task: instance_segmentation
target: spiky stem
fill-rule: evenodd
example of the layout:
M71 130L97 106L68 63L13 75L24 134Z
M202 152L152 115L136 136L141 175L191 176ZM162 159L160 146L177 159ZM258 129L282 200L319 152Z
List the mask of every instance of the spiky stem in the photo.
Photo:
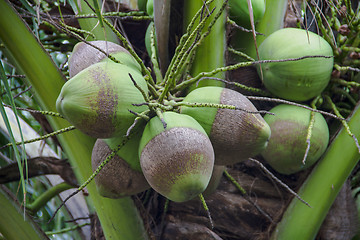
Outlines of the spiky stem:
M44 140L50 137L58 135L63 133L68 132L75 129L75 127L73 126L69 126L71 127L64 128L53 132L42 136L37 138L36 138L21 142L16 142L15 145L18 145L32 143L38 141ZM1 149L12 146L13 144L11 143L9 143L1 147L0 148Z
M345 120L341 120L341 122L343 126L348 134L348 135L352 137L358 149L358 150L360 154L360 146L357 138L354 133L353 134L348 124ZM336 106L328 95L325 96L326 101L330 104L333 110L336 115L337 116L343 118L339 111L338 110Z
M212 229L214 228L214 224L212 219L210 211L203 196L204 195L200 193L199 196L199 197L204 209L207 213L211 228Z
M60 193L66 190L73 188L74 187L65 182L64 182L62 183L61 183L52 187L42 194L35 199L35 201L30 204L27 205L26 208L29 211L33 214L34 214L38 211L44 206L46 205L49 200L56 196Z
M296 106L304 108L314 112L320 113L328 116L338 120L346 120L342 117L340 117L334 114L333 114L323 111L316 109L300 104L282 99L272 98L266 97L250 96L246 96L249 100L264 101L274 102L287 104Z

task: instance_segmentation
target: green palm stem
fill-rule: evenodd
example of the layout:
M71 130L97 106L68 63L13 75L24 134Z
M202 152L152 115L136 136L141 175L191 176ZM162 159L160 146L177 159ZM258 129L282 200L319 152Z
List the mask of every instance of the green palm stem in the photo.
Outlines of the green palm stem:
M91 36L85 36L87 41L100 40L104 40L116 43L120 43L117 37L111 30L108 26L105 25L101 26L99 18L85 18L83 19L78 19L81 29L86 30L91 32L95 35L95 39ZM73 6L73 11L78 14L93 14L94 12L88 5L85 1L81 0L83 1L74 1L76 5L77 6ZM102 6L101 1L99 0L99 6ZM94 3L92 6L96 11L95 5ZM93 1L87 1L90 3Z
M197 50L194 61L191 67L190 74L193 76L195 76L202 72L207 72L211 71L216 68L225 66L225 56L224 56L226 45L225 27L226 13L223 13L212 28L210 33L204 40ZM186 0L184 3L184 26L185 30L191 20L196 13L203 5L203 1ZM216 10L220 9L224 1L218 0L214 0L205 11L210 11L215 7L215 11L207 22L210 23L216 14ZM224 86L224 83L214 80L208 80L210 79L199 82L198 87L207 86ZM215 75L214 77L224 79L225 75L223 72ZM206 24L203 32L207 30L208 24Z
M266 7L264 15L262 19L258 23L255 27L255 31L264 35L256 35L256 44L258 48L263 41L264 41L266 37L277 30L283 28L284 18L287 7L288 0L266 0ZM252 32L244 32L237 29L233 39L232 37L231 45L237 50L243 51L251 57L257 59L256 49Z
M49 239L44 232L42 232L38 225L34 222L32 220L28 215L23 212L23 208L19 206L15 200L14 202L14 197L8 192L4 186L0 186L0 234L6 239L11 239L34 240L40 240Z
M35 199L35 201L30 204L29 203L26 207L27 210L31 212L31 214L34 214L47 204L48 201L62 192L69 189L74 188L74 187L65 182L63 182L61 183L56 185L52 187L47 190L42 194Z
M26 76L28 81L35 93L36 98L41 108L51 111L56 111L55 103L65 79L49 56L39 43L25 23L18 15L7 0L0 0L0 38L10 55L9 57L15 60L15 63ZM100 219L106 239L146 239L146 232L139 214L131 198L115 199L104 198L99 195L96 189L95 183L90 183L87 187L90 197L90 207L95 208ZM79 182L84 182L92 174L91 163L91 154L94 141L95 140L75 130L59 136L59 139L68 157L77 177ZM65 119L49 117L48 120L54 129L61 129L70 125Z
M171 1L165 0L153 0L154 17L155 33L158 52L159 65L162 75L164 75L168 67L169 63L168 49L169 35L170 11Z
M354 140L343 127L337 135L321 159L301 187L298 193L300 197L309 203L312 207L310 208L296 199L293 199L273 233L271 239L285 240L289 239L296 240L311 240L315 238L322 223L342 186L348 177L360 158L359 150L356 145ZM354 110L348 124L353 134L358 138L360 137L360 109L358 104Z
M264 15L262 19L257 26L256 30L265 35L258 35L257 38L257 42L258 46L264 41L266 37L270 35L272 33L284 27L284 18L287 7L288 1L286 0L266 0L266 9Z

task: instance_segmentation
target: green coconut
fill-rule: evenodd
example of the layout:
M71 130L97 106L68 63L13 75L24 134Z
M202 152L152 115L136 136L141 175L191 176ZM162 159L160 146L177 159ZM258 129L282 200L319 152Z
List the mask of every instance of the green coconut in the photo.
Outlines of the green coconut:
M90 45L83 42L78 42L75 46L71 55L69 59L69 76L72 77L79 73L79 72L92 65L101 61L112 61L103 53L97 49ZM99 40L97 41L90 41L91 44L101 49L105 52L111 55L123 64L133 68L140 70L141 69L139 65L126 49L119 45L108 41Z
M332 57L330 58L311 58L295 61L280 62L262 63L258 69L259 75L263 77L263 82L266 88L275 95L285 99L297 101L305 101L319 95L325 88L328 85L333 67L333 52L331 46L320 36L312 32L295 28L284 28L273 33L263 41L258 50L260 60L280 60L294 58L298 58L306 56L313 56L318 55Z
M250 21L250 17L247 0L230 0L228 1L229 7L229 17L239 25L245 27L250 28L251 26ZM265 1L263 0L252 0L251 3L253 11L254 22L256 23L260 20L261 20L265 12Z
M319 113L315 113L315 120L310 141L311 145L305 163L302 162L307 148L307 143L306 141L308 128L310 120L311 111L297 106L280 104L269 111L276 115L265 115L264 118L269 125L272 133L267 148L262 153L262 155L268 164L277 171L283 174L292 174L310 167L319 159L326 150L329 140L329 132L327 124L323 116Z
M210 180L214 164L214 152L211 143L204 130L194 119L189 116L171 112L164 112L163 116L167 126L165 130L160 118L155 116L148 122L144 130L140 143L139 151L141 168L145 177L152 188L159 193L166 197L171 201L180 202L188 201L204 191Z
M266 146L271 132L269 127L260 114L256 114L250 113L240 110L222 109L206 107L190 107L182 106L179 112L191 116L198 121L205 130L209 137L213 145L215 153L215 165L230 165L254 156L260 153ZM198 103L212 103L237 106L235 107L252 112L258 111L255 107L245 96L238 92L226 88L216 87L202 87L191 92L184 98L183 102Z
M112 198L119 198L133 195L149 189L150 187L142 173L139 160L138 149L141 136L142 135L138 134L133 136L101 170L95 178L96 187L101 196ZM97 139L97 140L93 148L91 160L92 160L92 168L94 172L100 164L107 158L118 145L122 144L124 137L117 137L119 138L103 139Z
M141 93L134 85L129 76L130 73L138 85L146 92L148 91L146 82L139 72L124 65L110 62L101 62L92 65L75 76L65 83L57 100L56 105L57 110L61 114L78 129L92 137L99 138L123 137L133 122L136 116L128 111L141 112L146 110L146 106L138 107L131 105L145 102Z

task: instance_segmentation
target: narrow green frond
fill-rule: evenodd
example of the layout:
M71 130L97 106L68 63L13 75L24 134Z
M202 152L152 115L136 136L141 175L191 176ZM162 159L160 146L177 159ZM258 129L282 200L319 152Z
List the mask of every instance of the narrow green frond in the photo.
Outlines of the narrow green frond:
M20 180L23 192L26 193L25 189L26 185L25 179L28 177L24 177L24 168L25 166L25 171L27 174L27 160L25 152L25 147L23 143L24 141L19 121L18 116L16 109L14 109L14 114L16 119L18 130L19 128L21 138L21 142L23 149L21 156L19 150L16 145L16 141L14 136L12 130L10 123L5 110L1 96L0 97L0 102L1 106L0 110L2 117L4 121L9 134L12 147L14 151L20 174ZM2 63L0 61L0 79L4 86L12 107L15 108L15 105L14 100L12 96L10 87L8 83ZM25 202L25 197L24 200Z

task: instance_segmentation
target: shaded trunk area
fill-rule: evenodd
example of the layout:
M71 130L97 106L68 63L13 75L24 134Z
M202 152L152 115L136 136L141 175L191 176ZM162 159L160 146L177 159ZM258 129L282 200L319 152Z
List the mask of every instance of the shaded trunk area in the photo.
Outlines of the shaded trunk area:
M280 220L282 215L293 196L285 189L269 177L253 162L245 161L227 170L248 193L244 196L224 175L221 179L219 186L215 192L205 197L212 218L213 228L207 214L198 198L184 203L169 202L167 213L164 214L165 198L155 193L150 197L150 201L141 209L149 213L144 213L153 239L171 240L184 239L243 240L264 240L269 238L273 229ZM354 200L351 195L351 190L348 182L344 186L324 222L317 239L350 239L356 234L358 225L357 218L357 212ZM297 189L306 177L307 171L299 174L290 176L276 175L292 189Z

